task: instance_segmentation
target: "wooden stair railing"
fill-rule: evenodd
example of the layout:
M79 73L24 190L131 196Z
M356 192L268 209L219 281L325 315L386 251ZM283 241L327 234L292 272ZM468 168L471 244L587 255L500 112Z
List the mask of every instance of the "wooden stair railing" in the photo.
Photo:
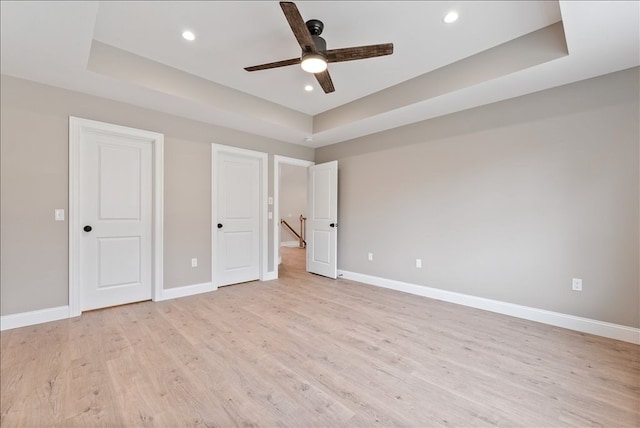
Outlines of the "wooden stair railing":
M299 242L299 248L306 248L306 242L304 238L304 233L305 229L304 224L307 218L300 215L299 219L300 221L300 233L296 232L284 219L281 219L281 224L284 224L289 230L292 233L298 238Z

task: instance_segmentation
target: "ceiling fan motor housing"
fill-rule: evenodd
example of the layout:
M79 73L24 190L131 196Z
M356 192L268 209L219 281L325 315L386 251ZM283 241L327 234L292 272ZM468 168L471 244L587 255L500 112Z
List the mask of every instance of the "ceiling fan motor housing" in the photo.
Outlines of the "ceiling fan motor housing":
M308 20L305 24L307 28L312 36L318 36L322 33L324 26L323 22L319 20L315 19L310 19L312 20Z
M320 53L324 53L326 50L326 40L321 37L316 35L312 35L313 40L315 44L317 52Z
M322 21L315 19L310 19L305 24L313 40L316 47L316 51L324 57L324 53L326 50L326 42L320 35L324 29L324 25ZM308 53L309 52L303 52L303 56Z

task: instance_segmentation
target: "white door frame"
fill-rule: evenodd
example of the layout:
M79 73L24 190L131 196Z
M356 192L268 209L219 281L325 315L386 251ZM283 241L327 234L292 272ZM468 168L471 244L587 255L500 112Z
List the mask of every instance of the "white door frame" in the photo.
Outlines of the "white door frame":
M163 225L164 141L164 135L159 133L106 123L70 116L69 121L69 267L69 317L81 316L80 251L80 177L80 148L82 132L87 131L97 132L119 136L133 137L148 141L152 144L152 161L153 165L152 182L153 191L152 202L152 301L161 301L163 286Z
M263 281L267 278L268 262L268 225L267 221L268 201L268 154L266 153L229 146L212 143L211 158L211 259L211 267L212 289L215 290L219 287L216 271L218 257L217 244L218 235L217 232L218 215L217 211L218 189L217 163L218 157L221 152L232 154L246 156L258 159L260 167L260 171L259 175L260 179L259 188L260 200L259 204L260 210L260 220L259 218L260 229L259 233L260 241L259 247L260 251L259 281Z
M299 159L276 155L274 155L274 194L273 217L274 222L273 233L274 274L274 279L278 279L278 267L280 248L280 226L279 199L280 165L284 164L296 166L300 166L306 168L315 164L314 162L305 160Z

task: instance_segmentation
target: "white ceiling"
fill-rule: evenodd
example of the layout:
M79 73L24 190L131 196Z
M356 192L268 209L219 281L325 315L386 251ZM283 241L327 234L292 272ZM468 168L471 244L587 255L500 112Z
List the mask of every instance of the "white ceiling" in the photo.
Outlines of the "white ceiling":
M337 92L325 95L312 76L295 66L248 73L243 67L300 56L300 49L276 1L189 2L185 1L19 2L1 1L1 73L92 94L293 143L319 147L449 113L640 65L640 9L638 1L307 1L296 2L303 18L323 20L328 49L390 42L394 43L394 55L366 60L330 64L329 68ZM400 90L411 91L410 85L425 84L425 80L415 79L561 21L564 26L568 55L434 95L399 105L391 97ZM456 10L461 16L455 24L444 24L441 19L449 10ZM192 43L180 38L183 30L191 29L198 37ZM370 114L358 114L369 102L380 105ZM113 48L109 57L98 57L100 47ZM199 94L189 93L183 88L197 86ZM316 89L309 93L302 88L311 83ZM160 83L158 76L171 76Z

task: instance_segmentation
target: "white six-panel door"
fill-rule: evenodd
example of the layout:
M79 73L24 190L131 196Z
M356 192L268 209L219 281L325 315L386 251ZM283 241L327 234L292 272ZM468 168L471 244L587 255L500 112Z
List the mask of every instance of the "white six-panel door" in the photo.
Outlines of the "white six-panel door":
M307 271L334 279L337 278L337 169L337 161L308 167L308 219L306 224L307 230L306 236L307 240Z
M104 132L84 132L80 146L80 251L80 279L81 289L80 310L86 310L151 299L152 295L152 152L152 143L138 138Z
M260 279L260 200L261 175L260 159L254 156L228 152L218 151L214 174L217 178L216 189L217 221L214 225L215 252L214 265L214 281L217 286L221 286L256 280Z

